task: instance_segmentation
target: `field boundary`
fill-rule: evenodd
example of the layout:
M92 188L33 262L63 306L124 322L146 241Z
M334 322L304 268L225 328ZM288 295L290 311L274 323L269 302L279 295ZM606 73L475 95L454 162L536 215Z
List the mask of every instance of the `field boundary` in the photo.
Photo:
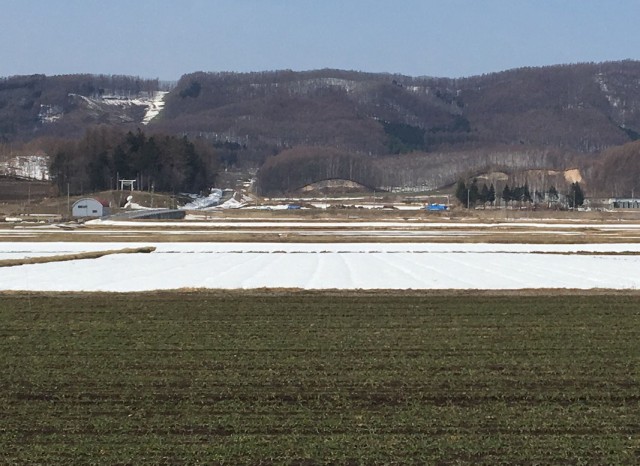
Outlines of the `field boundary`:
M453 289L447 288L437 289L321 289L287 288L222 289L210 288L178 288L136 292L94 291L37 291L15 290L0 290L0 296L21 297L19 296L60 298L67 297L93 297L97 296L118 297L133 294L140 296L169 298L178 296L211 297L236 297L240 298L259 297L284 297L288 296L309 297L351 297L355 298L366 297L467 297L534 297L545 296L549 297L570 296L582 297L587 296L625 296L640 297L640 290L631 288L625 289L600 288L582 289L558 288L500 289Z
M131 248L127 248L114 250L96 251L80 253L42 257L33 257L18 259L10 259L0 260L0 267L9 267L23 265L41 264L46 263L68 261L90 259L94 259L109 255L118 254L149 253L155 251L156 247L145 246L147 247Z

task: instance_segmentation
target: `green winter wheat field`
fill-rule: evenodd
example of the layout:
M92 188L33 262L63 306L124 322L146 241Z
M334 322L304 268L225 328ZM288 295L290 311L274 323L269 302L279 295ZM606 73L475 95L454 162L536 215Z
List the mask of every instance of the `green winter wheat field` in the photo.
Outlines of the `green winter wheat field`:
M299 464L635 464L640 462L640 295L633 293L588 294L444 293L412 293L198 292L184 293L44 295L0 294L0 464Z

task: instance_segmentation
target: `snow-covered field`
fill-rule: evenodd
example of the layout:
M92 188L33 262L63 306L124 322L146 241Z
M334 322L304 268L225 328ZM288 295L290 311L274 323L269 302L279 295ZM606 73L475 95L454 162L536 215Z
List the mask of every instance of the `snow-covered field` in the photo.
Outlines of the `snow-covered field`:
M335 289L468 289L591 288L634 289L640 288L640 255L576 255L571 252L640 252L640 244L539 245L521 244L391 244L371 243L353 244L239 243L156 243L156 252L149 254L117 254L95 259L9 267L0 267L0 290L63 291L104 291L127 292L164 289L195 288L227 289L276 288ZM40 256L130 247L129 243L8 243L0 243L0 259Z

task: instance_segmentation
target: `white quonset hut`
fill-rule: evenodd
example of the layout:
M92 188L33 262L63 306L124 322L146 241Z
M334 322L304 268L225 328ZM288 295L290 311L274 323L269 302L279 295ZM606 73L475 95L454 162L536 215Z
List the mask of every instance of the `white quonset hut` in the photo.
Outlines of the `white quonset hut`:
M84 198L75 202L72 207L72 217L101 217L110 215L109 203L103 200L92 198Z

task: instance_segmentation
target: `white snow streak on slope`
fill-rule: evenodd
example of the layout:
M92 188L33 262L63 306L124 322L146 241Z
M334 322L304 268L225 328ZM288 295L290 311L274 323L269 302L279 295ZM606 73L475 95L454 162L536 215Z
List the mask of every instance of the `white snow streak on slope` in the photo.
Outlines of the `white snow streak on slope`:
M103 106L119 107L124 108L132 106L141 106L146 107L145 114L140 124L146 125L162 111L165 104L164 99L168 92L166 91L156 91L151 98L143 97L130 98L122 96L106 96L96 99L77 94L68 94L74 96L84 101L90 109L94 109L101 110Z
M222 289L276 287L289 287L313 289L447 289L608 288L626 289L640 287L640 256L593 256L522 254L529 251L639 251L639 244L549 245L506 244L320 244L218 243L166 244L158 243L156 253L144 254L110 255L97 259L0 268L0 290L85 291L136 291L184 288L217 288ZM111 249L126 247L128 243L0 243L0 258Z
M164 91L157 91L152 99L145 102L148 106L141 124L146 125L154 118L163 110L165 104L164 99L168 92Z

